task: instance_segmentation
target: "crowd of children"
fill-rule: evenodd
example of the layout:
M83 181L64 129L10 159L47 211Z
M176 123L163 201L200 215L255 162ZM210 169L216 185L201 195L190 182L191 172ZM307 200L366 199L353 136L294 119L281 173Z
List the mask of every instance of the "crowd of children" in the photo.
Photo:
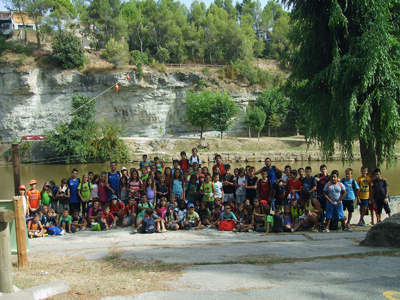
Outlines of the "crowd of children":
M156 157L151 163L144 154L138 169L122 167L118 172L115 161L110 164L111 171L99 174L87 173L78 178L78 169L73 169L71 177L62 179L58 187L54 181L46 182L40 192L35 179L30 181L30 188L27 192L25 186L20 185L20 194L23 198L29 237L36 237L58 234L73 233L89 227L93 230L106 230L129 226L134 227L133 232L148 233L182 229L197 230L208 228L239 232L294 232L308 228L314 231L328 232L341 226L342 230L349 231L352 214L357 204L360 209L360 218L357 225L365 226L364 216L369 212L373 223L376 215L376 222L380 222L383 208L390 218L389 193L387 179L381 177L380 169L375 169L370 172L366 167L361 167L361 174L357 180L353 179L353 170L349 168L345 170L344 178L340 179L339 172L335 170L328 173L326 165L321 165L319 173L313 176L311 167L292 169L288 164L283 170L273 165L270 158L265 158L265 166L258 171L252 166L231 170L230 164L224 164L220 155L215 155L215 165L210 169L203 165L195 147L188 159L185 152L181 152L181 160L174 160L172 169ZM343 215L346 209L349 216Z

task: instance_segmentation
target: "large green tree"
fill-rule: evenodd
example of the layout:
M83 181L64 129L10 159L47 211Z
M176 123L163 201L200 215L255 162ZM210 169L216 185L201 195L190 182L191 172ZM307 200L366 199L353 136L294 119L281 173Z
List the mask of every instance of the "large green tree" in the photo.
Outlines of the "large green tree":
M335 143L339 143L341 155L353 158L353 140L359 140L362 163L372 169L386 160L388 164L393 160L395 142L399 139L400 127L399 106L400 84L399 73L400 38L399 1L369 0L352 1L336 0L307 1L303 0L286 0L285 3L293 6L292 19L300 24L299 51L291 60L293 71L288 83L291 98L301 104L301 113L304 118L306 139L319 142L324 153L331 157L335 150Z
M210 114L210 123L214 130L219 131L221 140L223 139L223 132L229 129L233 124L235 120L235 116L238 114L238 109L237 105L226 92L222 94L218 92L214 94L214 98L209 108Z
M248 125L249 129L249 139L251 139L251 129L252 127L257 131L258 135L258 141L260 137L260 132L261 132L265 125L266 119L266 115L263 109L256 106L251 109L248 106L247 111L245 118L245 124Z
M202 139L203 135L204 128L210 124L210 106L214 98L214 94L208 90L206 90L198 93L194 93L188 92L186 98L186 121L190 123L193 127L200 127L200 139Z

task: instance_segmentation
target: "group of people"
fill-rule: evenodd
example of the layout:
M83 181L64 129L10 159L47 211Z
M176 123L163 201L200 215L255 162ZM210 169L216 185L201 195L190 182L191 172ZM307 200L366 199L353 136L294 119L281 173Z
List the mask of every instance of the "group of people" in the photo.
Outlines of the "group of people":
M220 155L215 155L215 164L210 171L202 162L195 147L190 158L182 151L180 160L173 160L173 167L168 167L164 161L155 156L151 162L145 154L138 168L117 170L117 162L111 162L110 171L99 174L85 173L80 179L78 169L73 169L71 177L62 179L59 186L52 180L45 183L41 191L37 190L37 181L31 179L29 191L24 185L20 186L20 195L23 196L29 236L36 237L58 234L74 233L89 226L93 230L106 230L129 226L134 227L133 233L140 232L144 233L163 232L169 230L214 228L239 232L293 232L309 228L313 231L328 232L333 229L351 230L350 224L356 204L360 206L360 218L357 225L365 226L364 215L371 213L371 223L380 222L383 208L390 217L388 182L382 177L379 169L369 170L365 167L361 167L361 173L357 180L353 179L353 169L347 168L341 180L337 170L328 171L326 165L321 165L319 174L313 175L311 167L292 169L289 164L283 169L273 165L270 158L265 158L265 166L257 171L252 165L232 170L229 164L224 164ZM345 210L349 211L346 218L344 214Z

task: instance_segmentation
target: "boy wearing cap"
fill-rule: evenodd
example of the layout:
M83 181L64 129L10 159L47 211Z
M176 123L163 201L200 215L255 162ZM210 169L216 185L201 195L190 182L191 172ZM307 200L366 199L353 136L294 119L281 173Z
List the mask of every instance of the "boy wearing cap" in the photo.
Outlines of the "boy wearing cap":
M164 218L166 228L169 229L178 230L179 228L178 222L180 221L178 214L175 210L175 209L174 205L170 205L169 204L167 213L165 215L165 220Z
M27 192L28 203L28 207L30 215L31 216L33 217L38 210L39 206L40 208L41 200L41 196L40 192L36 189L37 185L37 181L36 180L32 180L30 181L30 185L31 189Z
M188 210L189 210L186 215L185 221L183 224L184 226L187 230L191 229L196 230L203 229L204 227L205 226L201 224L201 221L199 216L195 211L195 209L194 204L190 203L188 206Z

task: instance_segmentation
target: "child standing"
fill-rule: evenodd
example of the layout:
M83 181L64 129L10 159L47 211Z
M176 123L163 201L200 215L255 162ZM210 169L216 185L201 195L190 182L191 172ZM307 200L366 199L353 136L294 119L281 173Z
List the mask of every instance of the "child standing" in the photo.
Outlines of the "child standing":
M80 198L82 205L82 216L86 217L89 202L91 201L92 191L93 191L91 183L89 181L88 174L83 174L82 181L79 185L78 188L78 194Z
M26 195L26 189L25 185L20 185L19 188L19 196L23 197L22 198L23 208L24 214L24 218L26 218L29 214L28 205L29 207L28 199Z
M51 205L51 200L53 196L50 186L50 183L48 182L46 182L43 187L41 194L41 205L45 205L47 206Z
M97 174L95 174L91 182L92 182L92 201L98 200L99 198L98 194L99 190L99 189L98 185L100 180L100 176Z
M139 172L135 169L134 168L131 172L129 182L129 197L135 199L137 203L140 201L140 192L144 191L143 190L143 185L142 181L139 177Z
M299 193L302 189L302 185L300 181L297 177L297 170L291 170L290 173L290 178L286 183L288 191L288 198L292 199L295 198L296 193Z
M250 168L249 166L249 175L246 181L245 187L246 193L246 199L248 199L250 200L250 204L253 205L253 201L256 196L257 192L257 184L258 178L254 175L255 171L255 169L252 165Z
M350 231L350 224L352 216L352 214L354 211L355 199L358 197L359 187L357 183L353 178L352 180L353 171L350 167L345 170L346 177L341 180L341 183L345 186L346 190L346 195L343 200L343 210L348 210L348 216L346 224L347 230Z
M270 200L271 183L270 182L267 177L268 174L266 170L263 170L261 173L262 178L258 181L258 189L259 197L262 201L263 200L267 201L267 205L269 206L271 205Z
M389 205L389 190L387 180L386 180L381 177L381 173L380 169L375 169L374 171L374 175L372 192L372 196L371 198L375 201L377 209L377 222L381 222L381 216L383 207L385 211L389 218L391 215L391 211Z
M231 169L231 166L227 164L226 166L225 164L225 173L222 177L222 181L224 193L223 203L229 203L230 199L236 198L235 197L235 179L234 175L230 173Z
M317 182L316 196L322 196L325 185L328 183L329 179L328 171L327 170L327 166L323 164L323 165L320 166L320 173L319 173L314 176Z
M156 193L156 186L153 177L148 177L146 181L146 187L145 192L146 190L147 201L153 204L153 207L156 203L156 199L155 201Z
M41 202L41 196L40 192L36 189L37 185L37 181L36 180L32 180L30 181L30 185L31 189L27 192L27 197L29 201L29 209L28 207L31 216L34 216L38 210L40 206Z
M215 191L215 196L214 194L215 199L220 199L221 203L223 201L224 197L224 192L222 183L219 181L220 177L220 175L218 174L214 174L213 178L213 182Z
M197 193L197 176L194 174L190 176L190 181L186 184L185 188L186 192L186 197L188 204L192 203L193 205L198 196Z
M189 161L186 156L186 152L184 151L183 151L180 153L181 159L179 162L180 167L182 171L186 171L188 169Z
M68 181L65 177L61 182L59 189L56 195L56 197L58 200L58 206L56 209L57 217L57 221L59 221L59 219L64 210L69 210L69 192Z
M169 198L168 187L166 183L166 176L163 174L162 173L159 177L159 182L157 182L156 187L157 204L158 202L159 204L159 200L164 197L168 200Z
M120 182L118 189L118 199L119 199L125 204L123 205L127 205L129 201L128 188L128 179L125 175L121 177Z
M107 177L107 173L106 172L102 172L101 175L100 183L98 186L98 194L101 205L102 206L104 206L108 204L108 190L106 181Z
M181 200L185 200L185 185L182 176L182 172L181 174L180 170L175 170L173 177L171 181L170 190L170 194L172 195L173 193L176 197L178 201Z
M203 201L208 204L208 207L211 212L213 208L215 191L214 185L211 181L211 176L208 172L205 176L205 181L201 187L199 193L203 195Z
M240 168L238 171L240 176L236 177L236 200L238 204L243 203L246 198L246 192L245 188L246 182L245 172L244 168Z
M361 170L361 176L359 177L358 178L357 182L359 186L358 201L359 206L360 204L360 219L358 223L358 226L365 226L365 224L364 217L367 211L369 204L374 204L374 202L372 196L372 189L373 183L372 178L368 176L368 168L362 165ZM374 221L374 215L372 210L371 212L371 222L373 225Z

